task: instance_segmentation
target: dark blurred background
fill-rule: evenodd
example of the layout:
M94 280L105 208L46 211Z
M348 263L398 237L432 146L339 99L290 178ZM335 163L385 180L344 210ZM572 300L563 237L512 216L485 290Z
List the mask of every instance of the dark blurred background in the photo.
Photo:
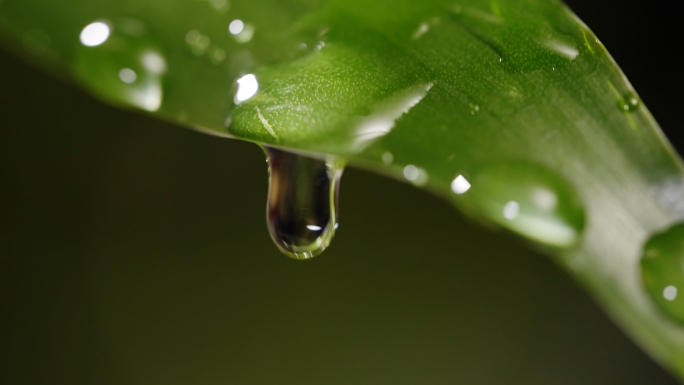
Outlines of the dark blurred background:
M0 382L4 384L139 384L143 385L296 384L672 384L676 382L614 326L585 293L547 259L502 236L472 226L445 203L410 186L353 169L346 171L341 190L341 227L330 250L312 262L294 262L281 255L269 239L264 218L267 176L263 153L252 144L207 136L132 113L104 106L81 91L33 69L5 51L0 51L0 301ZM572 0L568 4L596 33L615 58L680 152L684 151L684 140L674 137L681 128L683 78L677 54L684 35L674 1Z

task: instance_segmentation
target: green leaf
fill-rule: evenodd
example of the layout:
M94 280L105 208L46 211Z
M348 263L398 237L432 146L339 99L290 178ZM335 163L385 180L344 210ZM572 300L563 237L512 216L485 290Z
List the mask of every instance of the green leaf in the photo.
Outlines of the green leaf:
M547 253L577 279L636 340L672 371L684 376L684 328L653 302L641 282L640 259L645 241L684 218L684 168L654 120L598 39L560 2L549 0L384 1L380 0L280 1L168 1L154 0L86 2L74 0L67 5L55 0L6 0L0 4L0 26L12 47L21 47L44 68L69 74L93 94L110 103L144 110L159 117L217 135L234 137L297 151L313 156L334 155L354 165L407 181L436 193L488 227L508 229Z

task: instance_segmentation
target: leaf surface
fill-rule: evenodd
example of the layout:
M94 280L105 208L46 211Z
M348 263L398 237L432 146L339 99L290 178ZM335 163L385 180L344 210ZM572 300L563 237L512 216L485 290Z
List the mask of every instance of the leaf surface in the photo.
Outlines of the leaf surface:
M434 192L488 227L508 229L549 255L576 277L643 346L674 372L684 374L684 328L655 306L642 286L640 260L644 243L653 235L684 219L684 173L681 161L638 96L595 35L560 2L549 0L384 1L380 0L252 0L248 1L148 0L107 1L7 0L0 2L0 27L8 43L48 70L69 76L102 100L121 106L136 108L164 119L209 133L267 144L315 156L333 155L361 167L411 183Z

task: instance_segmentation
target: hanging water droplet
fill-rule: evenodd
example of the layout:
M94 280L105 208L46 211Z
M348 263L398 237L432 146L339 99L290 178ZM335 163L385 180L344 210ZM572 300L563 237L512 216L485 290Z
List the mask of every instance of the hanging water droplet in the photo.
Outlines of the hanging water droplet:
M312 258L323 252L330 245L337 223L337 207L339 184L343 169L340 162L334 159L324 161L265 146L270 172L270 183L267 206L267 220L271 237L284 254L294 259L302 260Z
M529 239L552 247L569 247L576 243L585 225L584 207L573 189L565 180L550 170L533 164L520 162L507 162L485 166L474 171L468 180L460 176L453 181L452 188L462 202L484 215L492 221Z
M79 36L79 45L74 68L79 78L101 97L111 102L135 107L149 111L157 111L161 106L163 98L162 79L167 69L166 61L155 44L145 35L145 26L142 22L132 19L123 19L116 22L104 20L92 22L83 28Z
M652 236L646 243L641 261L641 270L644 287L655 304L667 314L678 321L684 323L684 297L681 293L684 288L684 222Z
M623 96L619 101L620 109L626 112L632 112L638 109L640 105L639 99L635 92L629 92Z

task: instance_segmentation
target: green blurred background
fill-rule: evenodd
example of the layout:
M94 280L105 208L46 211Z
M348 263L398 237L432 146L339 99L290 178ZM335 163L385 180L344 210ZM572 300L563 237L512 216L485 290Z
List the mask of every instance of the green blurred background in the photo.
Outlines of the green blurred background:
M0 382L4 384L194 384L672 384L676 381L635 346L551 260L526 249L510 236L491 233L471 224L445 203L410 186L353 169L345 172L341 192L341 226L331 248L313 261L295 262L280 254L269 238L265 222L266 166L261 149L251 144L206 136L133 113L108 108L72 86L32 69L7 51L0 51L0 279L1 291ZM684 36L672 3L605 0L599 3L575 0L570 5L610 50L664 129L673 137L680 128L681 93L684 78L672 56ZM672 138L682 153L682 138Z

